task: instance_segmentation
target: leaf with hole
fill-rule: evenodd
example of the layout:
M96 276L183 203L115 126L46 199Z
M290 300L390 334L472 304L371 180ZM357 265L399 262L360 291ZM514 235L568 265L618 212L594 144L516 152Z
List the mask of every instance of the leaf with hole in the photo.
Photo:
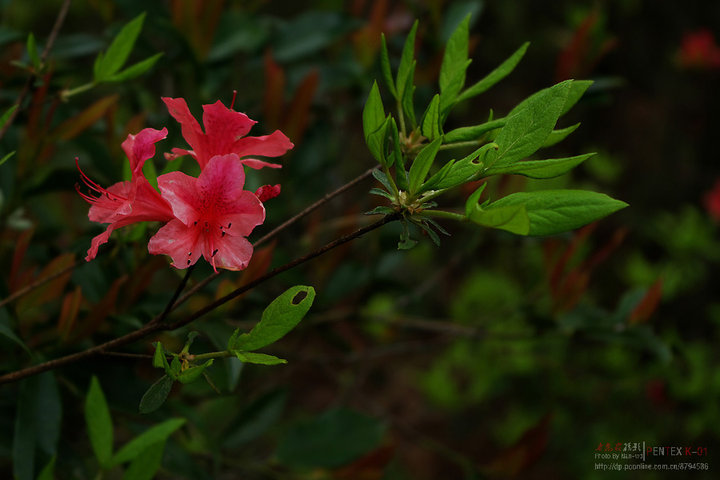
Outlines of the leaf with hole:
M240 333L239 329L234 332L228 343L228 350L253 351L275 342L292 330L302 319L310 308L315 297L315 290L310 286L299 285L289 289L279 296L264 310L261 319L249 333Z

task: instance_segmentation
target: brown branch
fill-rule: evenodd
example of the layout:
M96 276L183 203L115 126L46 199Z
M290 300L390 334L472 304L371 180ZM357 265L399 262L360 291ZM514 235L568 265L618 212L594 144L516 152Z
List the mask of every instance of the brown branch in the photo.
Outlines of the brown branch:
M348 235L341 237L310 253L275 269L261 277L239 288L188 316L175 322L169 323L157 320L161 314L143 327L125 335L95 346L86 350L55 359L0 376L0 384L8 383L76 362L87 359L91 357L134 342L157 332L174 330L190 323L262 283L288 270L315 258L330 250L355 239L371 231L399 218L399 214L386 216L374 223L362 228Z
M40 64L45 62L54 44L60 29L63 24L70 6L71 0L65 0L62 5L45 45L44 49L40 56ZM33 73L27 80L22 89L15 104L18 108L12 113L5 123L0 129L0 139L2 138L15 119L20 109L25 98L28 94L37 77L36 73Z

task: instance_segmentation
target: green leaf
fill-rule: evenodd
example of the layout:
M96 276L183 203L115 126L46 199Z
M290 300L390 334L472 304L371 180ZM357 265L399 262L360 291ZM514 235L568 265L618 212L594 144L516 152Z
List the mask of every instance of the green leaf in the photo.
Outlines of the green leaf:
M388 167L396 165L398 170L404 170L404 158L401 147L398 128L394 118L390 117L390 121L388 127L389 132L388 139L392 144L392 151L391 156L387 163Z
M260 320L250 332L239 335L238 329L228 343L228 350L253 351L268 345L280 339L293 329L303 318L311 306L315 297L314 287L298 285L289 289L275 299L264 311Z
M30 33L27 38L26 47L28 53L28 57L32 66L36 70L40 68L40 59L37 48L35 38L33 33Z
M594 82L591 80L574 80L571 85L571 87L560 115L562 116L566 113L578 102L585 92Z
M483 93L500 81L512 72L524 55L530 43L526 42L499 66L482 79L461 93L457 98L457 102L463 101Z
M377 169L371 171L374 178L380 182L385 188L385 189L389 191L393 191L392 185L390 181L385 173Z
M129 56L140 32L146 14L142 13L123 27L111 43L106 52L98 54L94 67L94 81L99 83L106 81L118 72Z
M2 165L8 160L16 153L15 151L11 151L0 159L0 166Z
M396 211L389 207L385 206L378 206L371 210L363 213L366 215L376 215L380 214L385 215L389 215L395 213L396 213Z
M381 68L386 85L392 96L398 100L400 99L393 79L392 74L387 46L385 36L382 32L381 35L381 43L380 58Z
M156 54L125 69L103 80L105 82L121 82L133 79L139 76L152 68L155 64L163 55L163 52Z
M479 139L484 134L488 132L505 126L507 120L506 118L502 118L477 125L468 127L461 127L444 134L444 143L449 144L449 143L470 141Z
M487 185L486 181L480 185L468 198L465 205L465 216L470 217L471 213L475 211L478 207L478 203L481 196Z
M413 61L408 75L406 81L401 98L401 107L407 120L410 124L412 129L414 129L416 125L415 108L413 99L415 90L414 79L414 74L416 65L416 61Z
M479 225L487 227L505 230L512 233L520 235L527 235L530 230L530 219L526 209L525 205L513 205L511 206L483 209L478 207L467 217L473 222Z
M434 188L441 189L451 188L466 182L472 179L480 173L485 166L486 160L489 153L495 151L498 146L494 143L489 143L477 149L469 155L462 159L455 162L445 177Z
M550 146L554 145L560 142L577 129L580 125L580 123L561 129L553 130L546 139L540 148L546 148Z
M439 84L441 95L440 105L441 117L445 118L446 114L454 103L460 91L463 87L465 83L466 71L471 62L468 57L469 24L471 15L467 14L454 31L448 41L444 54L439 77Z
M213 359L209 359L203 364L191 367L181 372L177 377L177 381L186 384L191 383L197 380L202 374L206 368L212 365L214 361Z
M368 148L375 159L382 165L388 167L390 166L394 157L392 157L388 160L386 155L387 149L387 131L391 123L391 118L389 115L382 124L379 129L369 135L367 142Z
M305 468L336 468L347 464L376 448L381 444L385 431L385 426L380 422L372 418L350 410L340 408L327 411L317 417L300 422L289 429L281 441L276 454L280 463L290 466Z
M436 94L432 99L425 112L421 124L421 133L430 140L434 140L441 137L440 120L440 95Z
M614 199L604 194L594 192L578 190L551 190L547 191L513 193L489 205L487 209L523 205L525 206L530 222L529 235L551 235L572 230L608 215L627 206L625 202Z
M133 459L124 473L123 480L152 480L161 466L166 440L162 440L150 445L146 448Z
M48 463L38 475L37 480L54 480L54 469L56 461L56 456L53 456Z
M396 79L397 96L404 104L405 93L408 88L408 85L413 86L413 81L412 80L415 66L414 55L415 38L418 25L418 20L416 20L413 25L406 39L401 57Z
M85 403L85 418L87 426L88 434L93 451L101 467L108 468L112 457L113 443L113 426L108 406L97 377L93 376L91 380Z
M424 182L427 175L434 161L443 139L439 137L423 148L414 160L409 171L409 192L413 195L419 192L420 187Z
M487 176L499 174L512 174L521 175L537 179L544 179L556 177L562 175L583 162L595 154L595 152L571 157L555 159L548 159L518 162L502 167L494 167L485 172Z
M566 99L572 81L568 80L560 83L548 89L543 90L533 95L514 108L508 116L506 125L501 129L495 140L499 147L489 166L500 166L507 165L527 157L539 149L552 131L556 123Z
M439 170L434 174L421 186L420 191L424 192L430 190L436 189L440 184L448 175L452 169L455 163L455 160L450 160Z
M163 368L167 370L169 369L169 367L162 344L159 342L155 342L155 349L152 363L153 367L158 368Z
M186 420L182 418L173 418L165 421L157 425L150 428L123 446L112 458L109 467L113 467L132 460L156 443L163 442L173 433L183 425L185 424Z
M236 350L231 350L232 353L240 360L245 363L259 364L264 365L269 365L286 364L287 360L276 357L272 355Z
M380 95L378 86L376 80L372 86L367 99L365 103L362 115L363 129L366 141L368 141L371 134L379 130L385 121L386 117L383 106L382 99Z
M146 414L157 410L166 400L172 388L174 381L169 375L163 375L160 379L155 382L145 393L142 398L139 405L139 412L142 414Z
M17 110L18 106L19 105L13 105L4 112L0 118L0 128L4 127L5 124L9 119L15 110Z

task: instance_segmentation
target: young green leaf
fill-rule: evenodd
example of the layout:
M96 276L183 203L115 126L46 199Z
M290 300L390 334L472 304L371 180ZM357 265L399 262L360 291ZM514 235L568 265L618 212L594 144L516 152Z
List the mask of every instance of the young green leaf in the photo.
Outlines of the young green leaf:
M539 149L553 129L560 115L561 110L566 100L572 81L568 80L534 94L512 110L508 116L506 125L501 129L495 140L499 147L498 151L491 160L491 166L504 166L520 160L530 155Z
M155 64L164 54L161 52L145 59L103 80L105 82L121 82L133 79L139 76L152 68Z
M410 124L410 129L414 129L417 124L415 115L414 96L415 89L414 80L414 75L416 64L413 60L401 97L401 107L406 119Z
M425 192L431 190L436 189L441 182L446 178L452 169L455 163L455 160L450 160L439 170L434 174L421 186L420 191Z
M8 160L16 153L15 151L11 151L0 159L0 166L2 165Z
M499 66L482 79L462 92L457 98L457 102L461 102L485 92L512 72L524 55L530 43L526 42Z
M572 230L599 219L626 207L626 203L612 198L604 194L594 192L577 190L551 190L547 191L521 192L508 195L489 205L487 209L524 205L530 221L529 235L540 236L556 234Z
M368 149L376 160L383 166L390 167L394 159L394 155L388 159L387 154L387 132L391 123L390 121L392 117L388 116L378 129L370 134L367 140Z
M370 135L378 130L382 126L386 119L382 101L376 81L375 81L372 86L364 107L362 115L363 129L366 141L368 141Z
M540 148L546 148L550 146L554 145L562 141L579 127L581 123L577 123L573 125L565 128L553 130L546 139Z
M408 85L412 86L413 84L412 79L415 65L414 56L415 38L418 25L418 20L416 20L411 29L405 42L396 78L397 96L404 104L405 93L408 88Z
M94 67L94 81L98 83L106 81L118 72L129 56L140 32L145 18L145 13L142 13L123 27L111 43L106 52L98 54Z
M169 375L163 375L160 379L153 384L145 393L142 398L139 405L139 412L142 414L146 414L156 410L164 403L172 388L174 381Z
M112 456L113 444L113 426L108 406L97 377L93 376L91 380L85 403L85 418L87 426L88 436L94 453L100 465L104 468L109 467Z
M465 213L466 217L470 217L471 213L478 209L479 205L478 204L480 198L483 192L487 186L487 182L484 182L469 196L466 202L465 207Z
M232 353L240 360L245 363L259 364L264 365L272 365L285 364L288 362L285 360L271 355L259 353L242 351L236 350L232 350Z
M162 440L147 447L133 459L124 473L123 480L152 480L155 476L161 465L166 442L166 440Z
M153 367L158 368L162 368L169 369L169 367L162 344L159 342L155 342L155 349L152 363Z
M421 133L430 140L433 140L441 136L440 119L440 95L436 94L431 101L424 114L421 124Z
M434 161L443 139L439 137L423 148L414 160L409 171L409 192L412 194L420 193L419 189L424 182L427 175Z
M197 380L202 374L206 368L212 365L214 361L213 359L209 359L203 364L191 367L181 372L177 377L177 381L186 384L191 383Z
M530 219L526 209L525 205L513 205L511 206L482 209L478 207L468 215L469 220L479 225L487 227L505 230L512 233L520 235L527 235L530 230Z
M448 111L455 102L458 94L463 87L465 82L466 71L471 62L468 58L468 47L470 14L467 14L452 34L448 41L444 54L439 77L439 84L441 95L440 106L441 118L445 118Z
M239 335L233 334L228 344L228 350L253 351L268 345L280 339L293 329L305 315L312 304L315 297L315 291L311 286L299 286L290 288L270 303L263 313L261 319L250 332Z
M4 127L5 124L18 107L18 105L13 105L4 112L0 118L0 128Z
M467 127L461 127L444 134L444 143L448 144L457 142L461 142L477 140L484 134L488 132L505 126L507 120L506 118L502 118L483 123L478 125Z
M518 162L513 164L499 167L493 167L484 173L487 176L501 174L515 174L537 179L544 179L556 177L562 175L583 162L595 154L595 152L576 156L563 158L538 160Z
M35 38L33 33L30 33L27 38L26 47L31 66L36 70L40 68L40 59L37 48Z
M113 457L108 466L113 467L131 461L151 446L159 442L163 442L173 433L185 424L186 420L182 418L172 418L150 428L124 445Z
M392 96L398 100L400 99L393 79L385 35L381 32L381 43L380 56L381 68L386 85Z
M499 147L494 143L489 143L477 149L469 155L462 159L455 162L445 177L433 188L440 189L451 188L466 182L477 176L485 167L487 158L491 154L488 152L494 152Z

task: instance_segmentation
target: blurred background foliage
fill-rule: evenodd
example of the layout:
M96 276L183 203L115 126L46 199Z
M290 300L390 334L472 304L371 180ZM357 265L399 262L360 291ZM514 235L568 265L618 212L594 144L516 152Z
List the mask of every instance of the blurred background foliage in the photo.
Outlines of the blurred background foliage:
M559 157L597 150L598 154L566 177L540 181L508 176L492 180L487 190L494 198L521 189L575 187L608 192L631 207L571 234L550 238L526 238L449 224L451 236L437 249L427 238L409 253L395 250L399 226L390 225L263 285L189 327L202 333L192 348L198 353L222 347L233 328L254 325L265 305L287 287L300 283L315 286L319 296L301 327L273 348L291 363L277 367L247 366L227 359L209 369L218 393L204 381L174 389L167 404L150 416L137 414L138 399L160 375L148 359L108 354L0 391L0 472L8 479L18 458L37 473L56 454L56 478L93 478L97 469L85 431L82 406L91 374L97 375L111 404L117 446L148 426L170 417L185 417L188 423L169 439L158 478L214 479L231 478L435 479L444 478L596 478L594 453L599 444L626 442L707 447L711 471L692 476L710 479L720 457L720 324L719 269L720 173L716 143L720 106L720 4L697 0L679 3L642 0L569 1L463 1L317 0L312 2L75 0L45 62L35 64L26 47L30 31L42 52L62 1L0 1L0 113L23 96L23 104L0 140L0 158L15 150L0 168L0 298L6 298L34 282L65 272L28 294L0 306L0 365L3 372L82 349L138 328L163 309L180 278L164 258L148 256L145 242L152 232L142 225L117 232L92 263L82 259L98 228L87 220L87 205L76 193L75 158L103 186L123 177L122 139L146 126L171 130L159 152L185 144L159 97L185 97L196 116L204 103L229 102L237 89L235 107L257 121L254 136L282 129L296 145L278 170L249 175L249 190L266 183L282 183L282 196L267 202L267 222L253 234L260 235L373 165L363 141L360 112L373 78L379 78L379 34L385 32L393 61L397 61L406 34L415 18L421 19L416 46L419 105L427 105L436 83L445 40L465 14L472 11L470 83L480 78L527 40L533 42L524 60L507 80L453 112L447 128L484 122L490 108L503 114L531 93L569 77L596 81L560 126L583 125L553 151ZM375 207L370 180L326 205L256 253L247 272L227 273L195 296L176 314L192 311L262 273L371 221L361 214ZM66 95L92 79L93 61L123 25L144 11L147 16L129 63L163 52L154 68L137 78ZM181 347L188 329L160 336L165 347ZM115 353L150 355L149 339ZM194 282L212 273L206 264L194 271ZM167 162L157 154L154 168L163 172ZM45 428L25 429L28 416ZM456 192L457 206L473 190Z

